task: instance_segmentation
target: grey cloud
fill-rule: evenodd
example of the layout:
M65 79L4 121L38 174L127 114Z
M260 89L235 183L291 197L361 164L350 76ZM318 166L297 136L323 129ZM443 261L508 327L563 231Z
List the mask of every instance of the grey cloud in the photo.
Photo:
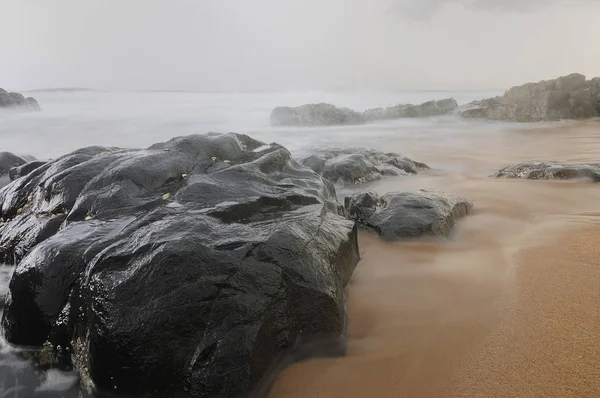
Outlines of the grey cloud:
M0 86L17 91L28 88L78 86L114 89L197 89L306 91L332 88L371 89L454 89L503 88L523 82L551 78L576 71L595 77L600 67L600 53L589 50L598 46L600 35L600 0L288 0L114 0L92 1L70 0L0 0L3 30L19 34L0 36ZM435 14L430 24L405 22L426 19ZM396 14L387 12L393 4ZM539 12L524 13L537 7ZM397 12L407 17L399 19Z

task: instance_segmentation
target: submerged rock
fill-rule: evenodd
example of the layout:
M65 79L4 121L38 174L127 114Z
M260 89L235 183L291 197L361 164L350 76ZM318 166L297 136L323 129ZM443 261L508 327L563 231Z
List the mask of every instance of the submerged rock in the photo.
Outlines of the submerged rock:
M2 322L7 339L14 344L41 346L47 339L55 346L69 347L83 380L101 390L127 394L187 394L199 397L247 396L274 364L277 358L301 341L339 338L345 330L344 290L359 258L355 224L341 216L333 185L294 161L287 149L275 144L268 146L247 136L210 134L181 137L140 150L97 147L84 148L40 166L0 190L0 256L0 260L16 263Z
M383 175L401 175L416 174L420 171L429 168L426 164L414 161L402 155L394 153L384 153L379 151L361 148L350 148L340 149L334 148L332 149L320 149L310 150L311 155L300 159L300 163L318 173L325 178L337 184L358 184L380 179Z
M600 163L567 163L551 161L528 161L521 163L505 167L492 176L496 178L516 178L536 180L558 180L581 179L588 179L596 182L600 182Z
M456 222L469 214L473 206L471 202L461 197L441 192L429 190L420 190L413 192L388 193L380 197L374 192L359 193L345 199L346 216L360 224L376 231L383 239L390 240L405 238L413 238L431 235L449 237Z
M563 119L580 119L600 116L600 79L594 79L587 81L585 76L580 74L572 74L557 79L527 84L511 88L503 96L471 102L460 114L464 117L471 118L483 118L506 121L523 122L553 121Z
M34 98L30 97L26 98L21 93L8 92L0 87L0 108L16 108L23 109L36 110L36 111L41 109L38 103Z
M273 126L315 126L348 125L363 124L370 121L404 118L424 117L446 115L452 113L458 109L458 104L454 99L450 98L437 101L431 101L418 105L405 104L387 108L381 108L369 109L362 113L346 108L339 108L333 105L324 103L318 104L309 104L296 107L277 107L272 111L270 119Z

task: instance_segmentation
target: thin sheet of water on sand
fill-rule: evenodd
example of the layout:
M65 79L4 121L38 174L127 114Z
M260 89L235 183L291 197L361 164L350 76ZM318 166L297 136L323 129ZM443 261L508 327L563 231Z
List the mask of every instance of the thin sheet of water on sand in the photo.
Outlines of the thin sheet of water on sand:
M438 173L405 179L386 179L368 187L381 192L429 187L441 189L467 197L475 203L475 213L458 225L455 238L449 242L384 243L370 233L360 235L362 260L352 280L348 305L350 322L348 356L344 358L311 361L292 366L283 373L271 392L271 397L421 397L484 396L494 397L581 396L600 396L600 378L590 364L599 357L597 341L600 326L600 269L596 266L595 248L600 237L599 219L600 188L594 183L491 180L486 177L499 167L525 159L538 158L572 161L594 161L600 158L600 125L596 122L564 124L557 128L545 128L472 138L472 148L441 151L416 148L414 158L421 160L436 158L439 162L460 166L454 172Z

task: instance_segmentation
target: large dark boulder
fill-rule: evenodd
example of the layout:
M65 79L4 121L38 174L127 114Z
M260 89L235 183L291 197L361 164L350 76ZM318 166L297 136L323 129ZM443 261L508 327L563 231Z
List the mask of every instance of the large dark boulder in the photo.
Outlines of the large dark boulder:
M498 178L515 178L537 180L560 180L583 179L591 180L595 182L600 182L600 164L596 163L569 163L550 161L528 161L517 164L508 166L500 170L491 177Z
M22 94L13 92L8 92L0 87L0 108L16 108L21 109L36 110L36 111L41 109L38 103L34 98L30 97L26 98Z
M459 112L462 116L468 118L483 118L506 121L523 122L553 121L564 119L580 119L600 116L600 82L598 78L587 81L585 76L580 74L572 74L552 80L530 83L509 89L503 96L476 101L471 103Z
M341 125L351 125L364 123L364 121L359 113L347 108L339 108L334 105L323 103L317 104L308 104L293 108L291 107L277 107L272 111L270 119L273 126L318 126Z
M0 261L19 262L11 282L2 324L9 343L38 346L49 340L58 351L67 349L84 381L100 390L122 394L187 395L202 397L246 397L283 354L302 342L339 340L345 330L344 291L358 259L356 224L342 217L332 184L294 161L286 149L276 144L267 146L247 136L210 134L181 137L140 150L97 147L85 148L38 167L0 190L0 218L6 220L0 228Z
M471 202L464 198L441 192L429 190L419 190L412 192L389 193L380 197L374 192L357 193L345 199L345 206L347 217L366 227L374 230L384 239L389 240L427 236L450 236L456 222L469 214L473 206Z
M401 175L416 174L420 171L429 168L426 164L414 161L402 155L394 153L385 153L375 150L360 148L334 148L330 149L314 149L307 151L310 155L301 158L300 163L318 173L327 179L337 184L357 184L377 180L386 175L396 176Z

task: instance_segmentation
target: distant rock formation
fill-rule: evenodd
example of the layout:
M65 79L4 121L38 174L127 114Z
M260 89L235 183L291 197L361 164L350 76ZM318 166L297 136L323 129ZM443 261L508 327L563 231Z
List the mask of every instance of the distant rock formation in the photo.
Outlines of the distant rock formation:
M453 98L436 101L431 101L418 105L405 104L387 108L376 108L360 113L348 108L339 108L333 105L324 103L316 104L309 104L296 107L277 107L272 111L270 119L273 126L320 126L343 125L353 125L380 120L436 116L450 114L458 109L458 104Z
M455 111L458 107L458 103L452 98L426 102L419 105L414 105L408 104L385 108L377 108L366 110L363 114L364 119L368 121L385 120L403 118L412 118L437 116L449 114Z
M41 109L37 101L32 97L24 97L22 94L13 92L8 92L0 87L0 108L16 108L36 110L36 111Z
M334 105L323 103L318 104L308 104L293 108L291 107L278 107L273 110L271 114L271 124L274 126L316 126L339 125L362 124L364 121L361 114L347 108L338 108Z
M472 118L482 118L506 121L525 122L554 121L564 119L579 119L600 116L600 78L595 78L587 81L585 76L580 74L571 74L557 79L527 84L511 88L502 96L472 102L460 113L463 117Z

